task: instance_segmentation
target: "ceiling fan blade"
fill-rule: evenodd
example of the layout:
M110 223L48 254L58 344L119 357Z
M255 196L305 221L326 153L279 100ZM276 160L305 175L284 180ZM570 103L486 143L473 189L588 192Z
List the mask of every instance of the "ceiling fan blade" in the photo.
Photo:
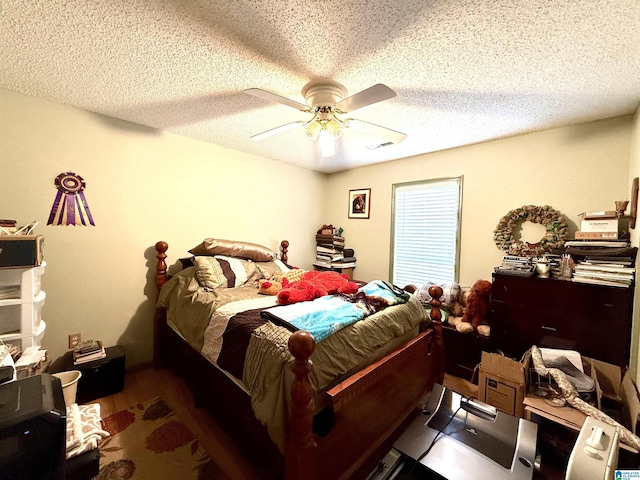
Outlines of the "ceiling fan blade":
M243 93L253 96L266 100L280 103L305 112L309 111L309 107L306 105L301 103L279 95L257 88L245 89Z
M260 140L295 128L303 125L307 122L301 121L297 121L291 123L285 124L249 137L253 140Z
M378 138L386 140L395 144L402 142L407 136L406 134L384 127L364 121L355 119L349 119L345 122L347 127Z
M351 112L355 110L369 105L375 103L395 97L396 93L391 89L385 85L381 84L377 84L340 101L336 104L336 108L343 112Z

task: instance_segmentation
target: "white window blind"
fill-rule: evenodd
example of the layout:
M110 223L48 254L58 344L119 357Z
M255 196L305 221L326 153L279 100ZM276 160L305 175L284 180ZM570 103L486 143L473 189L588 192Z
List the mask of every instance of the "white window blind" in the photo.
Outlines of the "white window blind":
M441 283L458 281L459 237L461 210L462 177L452 178L393 185L393 199L392 258L391 273L392 283L401 286L412 284L419 286L427 282Z

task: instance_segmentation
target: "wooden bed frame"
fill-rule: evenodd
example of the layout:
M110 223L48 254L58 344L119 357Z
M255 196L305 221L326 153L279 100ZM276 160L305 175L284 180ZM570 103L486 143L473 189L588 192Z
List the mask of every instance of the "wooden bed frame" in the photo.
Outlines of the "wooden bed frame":
M237 447L260 472L260 479L317 480L357 478L359 473L417 407L435 383L442 383L444 376L444 355L440 307L441 287L431 287L429 292L432 296L431 326L421 329L419 335L398 349L348 378L326 392L330 408L313 417L314 403L309 374L313 367L309 359L316 345L309 332L299 331L291 335L289 349L294 358L291 367L294 374L289 412L288 433L283 455L269 438L265 428L253 415L249 396L226 375L181 339L166 323L166 313L163 308L157 308L154 321L154 364L156 368L172 367L193 390L196 407L206 407L235 442ZM157 259L155 282L159 290L168 280L166 258L167 242L156 242ZM286 263L289 243L282 241L280 259ZM314 433L313 426L330 425L328 432ZM415 287L408 286L405 290L414 291Z

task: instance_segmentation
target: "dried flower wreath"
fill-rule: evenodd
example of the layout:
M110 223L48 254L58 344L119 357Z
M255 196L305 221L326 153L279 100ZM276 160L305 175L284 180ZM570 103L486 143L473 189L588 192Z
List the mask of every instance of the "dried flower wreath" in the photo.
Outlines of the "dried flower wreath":
M562 215L550 206L536 206L530 205L511 210L501 218L494 232L494 241L499 248L511 255L526 256L539 256L559 248L563 247L567 231L567 224ZM538 242L533 244L521 241L516 238L515 232L526 220L546 226L546 235Z

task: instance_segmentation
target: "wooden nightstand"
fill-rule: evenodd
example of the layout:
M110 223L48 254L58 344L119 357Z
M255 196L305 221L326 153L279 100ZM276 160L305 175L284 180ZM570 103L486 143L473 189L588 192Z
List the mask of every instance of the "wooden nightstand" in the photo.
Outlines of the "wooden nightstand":
M442 330L445 347L445 371L450 374L457 376L477 384L477 375L476 368L480 363L482 351L488 351L489 338L481 335L476 332L465 333L465 334L459 332L453 327L445 323Z
M329 268L319 267L315 265L314 264L314 269L320 271L337 271L335 272L346 274L349 279L349 280L353 280L353 272L355 267L341 268L337 268L333 267Z
M105 348L106 356L100 359L78 365L74 365L71 350L53 363L50 369L50 373L73 370L79 370L83 375L79 378L76 399L78 404L87 403L99 398L107 396L121 391L124 386L125 364L125 353L122 347L117 345L112 347Z

